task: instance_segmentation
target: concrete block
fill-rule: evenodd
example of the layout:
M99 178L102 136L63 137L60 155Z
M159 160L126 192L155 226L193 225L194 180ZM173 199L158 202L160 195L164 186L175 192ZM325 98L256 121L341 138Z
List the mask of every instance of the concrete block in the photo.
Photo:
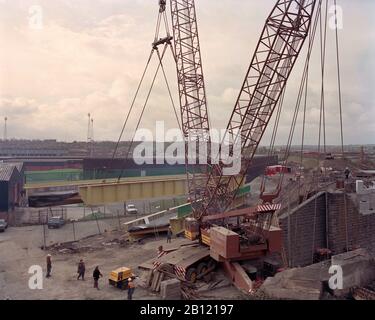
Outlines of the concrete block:
M261 287L261 289L269 298L277 300L319 300L322 292L318 289L299 286L293 286L293 282L289 279L283 279L280 273L273 278L267 278ZM283 286L288 283L287 287Z
M360 287L365 286L375 280L375 265L374 260L370 254L364 249L360 249L346 253L337 255L332 257L331 261L333 265L341 266L343 273L343 290L337 290L333 293L337 296L341 296L346 294L348 290L354 287Z
M171 280L166 280L161 282L160 289L160 293L163 300L181 300L181 283L179 280L175 279L169 279Z
M296 268L287 270L276 275L275 277L267 279L262 286L261 289L266 295L272 299L302 300L319 300L322 294L323 286L321 279L321 269L325 269L320 265L318 265L314 268L309 267L305 268Z

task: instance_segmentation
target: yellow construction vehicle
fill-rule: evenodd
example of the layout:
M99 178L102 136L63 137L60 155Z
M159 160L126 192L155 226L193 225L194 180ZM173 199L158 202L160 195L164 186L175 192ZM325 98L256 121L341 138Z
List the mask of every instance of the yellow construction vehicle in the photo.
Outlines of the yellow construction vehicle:
M109 284L115 287L120 289L125 290L128 288L128 279L130 278L135 279L135 276L130 268L124 267L123 267L112 271L109 276Z

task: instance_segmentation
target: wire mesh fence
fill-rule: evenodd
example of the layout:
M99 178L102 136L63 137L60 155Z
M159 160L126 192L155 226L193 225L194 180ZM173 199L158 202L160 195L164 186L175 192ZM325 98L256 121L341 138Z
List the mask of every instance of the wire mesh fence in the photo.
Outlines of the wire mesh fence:
M125 231L124 224L131 221L186 204L186 197L182 197L171 199L162 199L146 201L137 201L131 202L137 210L131 213L127 212L127 206L131 203L120 203L103 206L89 207L82 205L75 205L49 208L35 209L30 209L29 214L25 217L20 225L26 225L40 227L40 235L41 247L48 247L55 244L71 242L75 242L85 238L115 231ZM63 222L60 224L53 220L61 219Z

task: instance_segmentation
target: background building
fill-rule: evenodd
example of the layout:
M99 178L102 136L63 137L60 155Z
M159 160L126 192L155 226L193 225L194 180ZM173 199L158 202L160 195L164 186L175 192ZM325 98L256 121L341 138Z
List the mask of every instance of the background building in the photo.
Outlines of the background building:
M8 213L14 211L15 207L20 205L21 203L24 192L24 167L23 163L0 163L0 213Z

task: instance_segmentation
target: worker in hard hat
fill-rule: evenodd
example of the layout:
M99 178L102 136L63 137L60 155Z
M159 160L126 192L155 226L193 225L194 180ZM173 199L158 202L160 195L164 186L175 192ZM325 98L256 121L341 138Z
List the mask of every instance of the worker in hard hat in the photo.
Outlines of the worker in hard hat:
M51 277L52 265L52 261L51 256L49 253L46 258L47 272L46 276L47 278Z
M128 300L132 300L132 297L135 290L135 283L134 283L132 278L128 278Z
M78 265L78 267L77 271L78 275L77 279L78 281L81 277L84 282L85 278L84 280L85 272L85 264L83 260L81 259Z
M99 278L103 276L99 269L99 265L98 267L97 265L93 273L94 283L94 289L95 287L98 291L99 289Z
M351 172L349 168L347 166L344 172L346 180L348 180Z
M173 235L172 230L172 228L170 227L168 228L167 237L167 243L171 243L172 235Z

